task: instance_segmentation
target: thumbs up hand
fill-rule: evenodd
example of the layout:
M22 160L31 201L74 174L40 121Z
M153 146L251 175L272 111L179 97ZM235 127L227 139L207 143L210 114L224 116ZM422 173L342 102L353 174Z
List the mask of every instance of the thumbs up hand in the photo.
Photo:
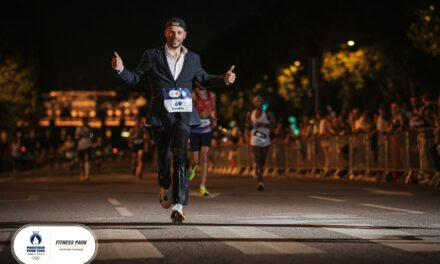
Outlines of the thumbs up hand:
M114 51L114 56L112 60L112 68L117 71L120 72L124 69L124 67L123 62L121 58L116 51L115 53Z
M226 73L224 77L224 81L229 85L234 83L236 78L236 74L233 71L235 67L235 65L232 65Z

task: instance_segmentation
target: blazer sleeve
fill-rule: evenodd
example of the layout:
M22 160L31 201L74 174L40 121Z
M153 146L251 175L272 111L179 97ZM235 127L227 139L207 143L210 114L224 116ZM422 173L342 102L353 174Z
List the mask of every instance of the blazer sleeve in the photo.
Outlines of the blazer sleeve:
M204 86L206 87L213 86L226 86L226 84L224 81L224 75L211 75L206 72L202 67L200 57L199 55L195 54L195 63L197 68L196 73L195 79Z
M152 69L150 57L148 50L143 53L140 62L135 70L131 71L124 67L123 71L119 73L119 77L127 84L131 85L135 85L139 83L143 75Z

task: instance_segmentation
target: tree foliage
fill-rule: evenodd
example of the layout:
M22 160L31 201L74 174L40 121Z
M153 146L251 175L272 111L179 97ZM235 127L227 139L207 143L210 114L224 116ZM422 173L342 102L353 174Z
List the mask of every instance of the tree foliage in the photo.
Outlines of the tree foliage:
M416 12L416 21L410 24L407 35L415 46L420 49L427 54L436 57L440 55L440 17L439 13L433 5L426 9L421 9Z
M313 94L312 91L309 78L306 75L304 68L298 60L294 64L286 66L287 67L280 68L277 78L278 86L278 95L286 101L292 108L297 109L301 109L306 101L307 102L306 98L311 98Z
M332 83L339 87L339 97L344 105L343 105L342 109L346 109L350 106L353 95L356 91L364 89L368 81L372 80L378 76L379 72L383 67L383 64L386 60L382 53L372 48L360 48L356 50L343 49L335 52L326 52L323 54L323 58L321 70L322 78L325 82Z
M0 63L0 125L3 127L13 127L18 120L28 119L36 112L37 106L37 95L34 88L35 84L32 68L24 66L17 59L9 58Z

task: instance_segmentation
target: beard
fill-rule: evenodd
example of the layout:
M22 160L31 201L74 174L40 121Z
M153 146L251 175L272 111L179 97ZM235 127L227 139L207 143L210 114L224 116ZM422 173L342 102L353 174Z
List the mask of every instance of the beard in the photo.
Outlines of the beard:
M181 41L176 41L170 40L168 43L168 45L174 49L176 49L180 47L182 43Z

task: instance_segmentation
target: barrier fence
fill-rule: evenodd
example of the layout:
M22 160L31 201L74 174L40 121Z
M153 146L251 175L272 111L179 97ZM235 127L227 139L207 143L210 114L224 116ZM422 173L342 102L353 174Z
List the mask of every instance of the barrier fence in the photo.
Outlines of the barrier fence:
M287 143L281 142L275 142L269 148L265 167L264 176L276 176L345 179L371 181L394 181L408 183L425 183L437 187L440 183L439 173L435 168L428 149L435 144L434 129L413 129L389 134L375 133L370 135L366 134L353 134L345 136L323 137L311 137L298 139ZM250 176L254 175L254 162L251 147L247 145L218 146L211 150L211 161L209 171L213 173Z

